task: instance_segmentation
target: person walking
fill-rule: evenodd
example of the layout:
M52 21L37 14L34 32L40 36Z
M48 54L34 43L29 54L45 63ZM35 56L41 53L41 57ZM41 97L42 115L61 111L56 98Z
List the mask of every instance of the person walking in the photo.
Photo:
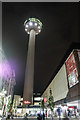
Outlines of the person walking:
M26 112L24 120L28 120L28 116L27 118L28 114Z
M47 118L47 109L46 111L46 120Z
M40 114L37 115L37 120L42 120L42 118Z
M61 118L60 118L62 110L61 107L58 107L57 112L58 112L59 120L61 120Z
M6 120L10 120L10 117L11 115L9 111L7 116L6 119Z
M42 120L45 120L45 115L43 111Z

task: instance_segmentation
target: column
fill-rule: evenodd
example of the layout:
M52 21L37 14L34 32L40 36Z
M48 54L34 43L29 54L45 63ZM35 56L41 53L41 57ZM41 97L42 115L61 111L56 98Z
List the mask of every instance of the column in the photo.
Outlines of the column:
M34 59L35 45L35 31L33 30L30 31L29 42L28 47L27 60L26 66L25 77L24 88L23 99L24 101L27 100L33 103L33 99L32 101L33 97L33 85L34 81L33 83L34 79Z

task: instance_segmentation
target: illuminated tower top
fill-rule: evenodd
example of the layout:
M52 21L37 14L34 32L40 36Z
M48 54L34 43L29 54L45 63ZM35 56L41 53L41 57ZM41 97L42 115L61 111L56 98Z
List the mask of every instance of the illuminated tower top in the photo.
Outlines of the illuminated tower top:
M39 21L41 20L34 18L30 18L24 22L25 30L29 35L30 33L30 31L32 30L36 31L35 32L37 36L41 31L42 27L42 22Z

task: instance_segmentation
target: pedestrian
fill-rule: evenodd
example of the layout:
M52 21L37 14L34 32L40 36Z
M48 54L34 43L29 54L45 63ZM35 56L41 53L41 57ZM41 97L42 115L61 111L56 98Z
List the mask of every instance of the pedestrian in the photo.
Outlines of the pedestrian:
M46 120L47 118L47 109L46 111Z
M61 113L62 111L61 107L58 107L57 112L58 112L59 120L60 120Z
M42 120L42 118L40 114L37 114L37 120Z
M24 120L28 120L28 116L27 118L28 114L26 112Z
M13 119L13 112L11 112L11 119Z
M45 115L43 111L42 120L45 120Z
M6 120L10 120L10 113L9 111L6 119Z
M70 117L70 110L68 108L68 117Z

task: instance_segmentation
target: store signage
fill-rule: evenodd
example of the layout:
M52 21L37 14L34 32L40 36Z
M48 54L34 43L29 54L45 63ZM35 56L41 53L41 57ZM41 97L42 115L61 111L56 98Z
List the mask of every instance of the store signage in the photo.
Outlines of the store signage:
M41 99L41 97L34 97L35 102L36 101L40 101Z
M78 50L78 54L79 60L79 66L80 64L80 50Z
M74 109L74 106L70 106L67 108L71 108Z
M44 98L44 102L46 103L47 102L47 98Z
M24 104L30 104L32 102L28 101L24 101Z
M69 86L70 88L79 82L78 79L78 73L76 65L75 56L74 58L74 53L72 52L66 61L67 71L68 78L69 82Z

